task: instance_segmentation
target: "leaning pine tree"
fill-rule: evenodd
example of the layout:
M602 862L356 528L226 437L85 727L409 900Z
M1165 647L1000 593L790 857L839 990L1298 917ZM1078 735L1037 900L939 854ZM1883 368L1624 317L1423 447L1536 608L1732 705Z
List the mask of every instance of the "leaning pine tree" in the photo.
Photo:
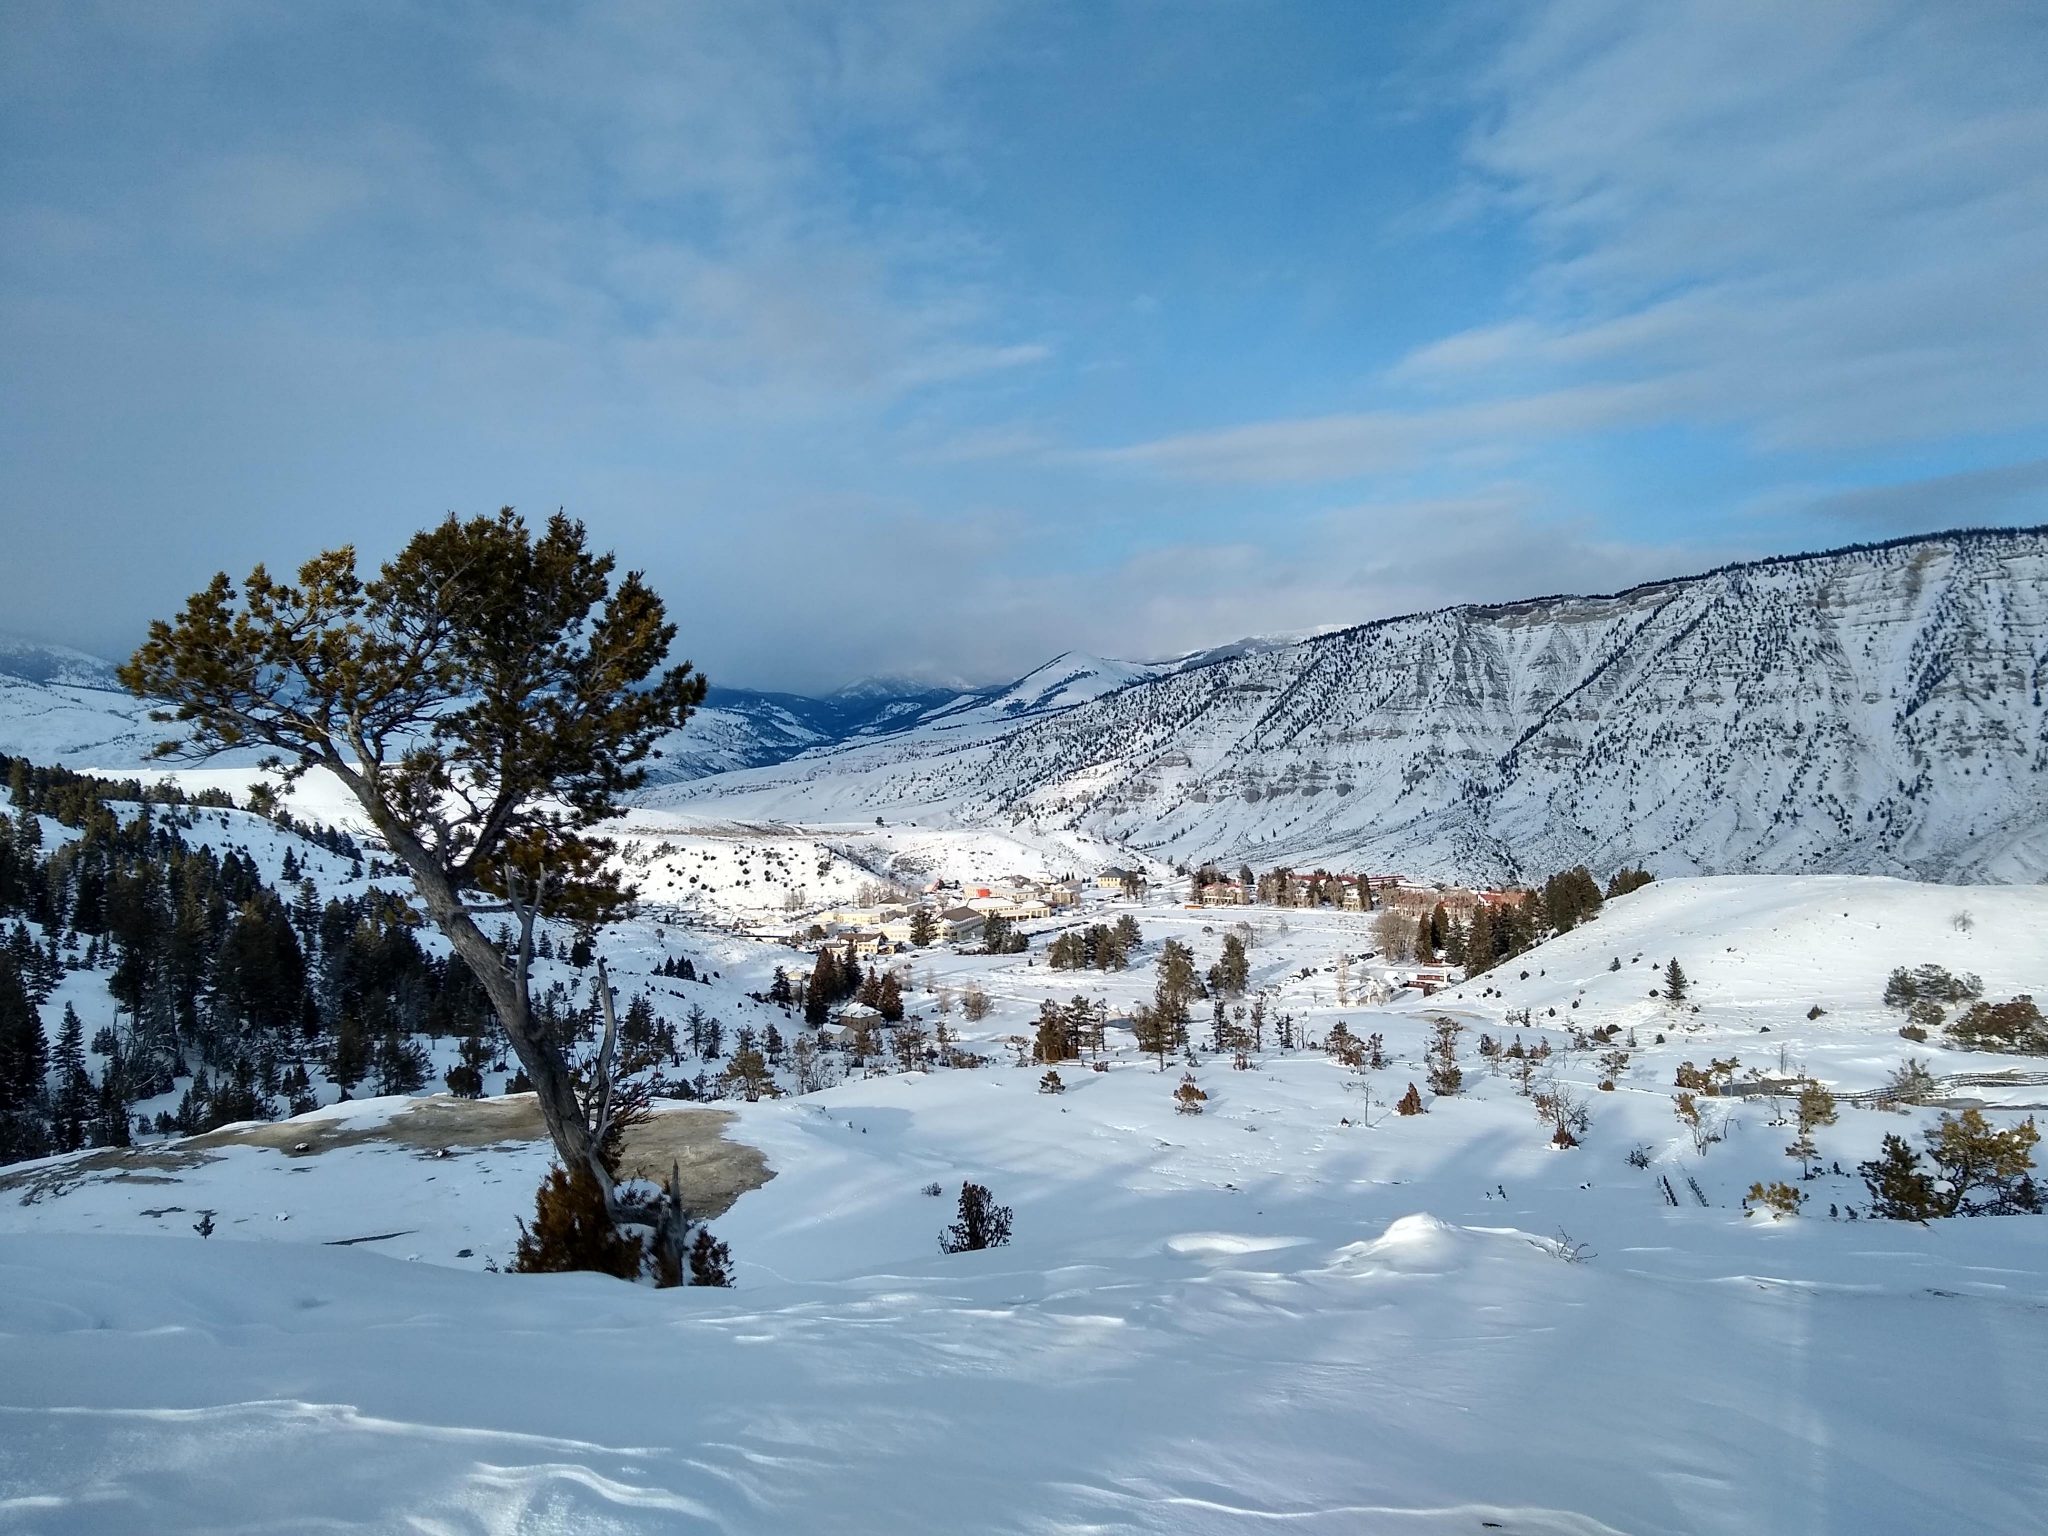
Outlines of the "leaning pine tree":
M591 1061L574 1066L536 1020L529 986L537 923L544 917L596 927L618 916L631 898L592 828L620 811L619 796L640 784L656 739L687 720L707 686L688 664L663 667L676 630L638 571L613 584L614 558L587 551L583 525L557 513L538 536L509 507L495 516L448 520L417 535L369 581L360 578L351 546L316 555L287 583L258 566L239 589L222 572L172 622L158 621L119 675L129 689L174 706L158 716L187 730L157 750L197 757L255 744L287 782L319 767L347 789L412 880L427 913L481 984L535 1093L550 1138L575 1183L594 1190L614 1226L653 1225L657 1273L677 1268L687 1226L672 1188L662 1200L618 1187L617 1137L642 1103L614 1077L615 1023L601 972L605 1040ZM512 918L509 953L478 926L490 913Z

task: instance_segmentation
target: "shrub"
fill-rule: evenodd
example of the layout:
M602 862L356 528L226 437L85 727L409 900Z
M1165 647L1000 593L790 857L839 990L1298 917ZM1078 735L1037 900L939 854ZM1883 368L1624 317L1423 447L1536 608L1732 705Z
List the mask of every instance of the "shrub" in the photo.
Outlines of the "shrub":
M956 1221L942 1232L939 1240L941 1251L949 1254L1005 1246L1011 1237L1012 1212L1010 1208L996 1204L989 1189L977 1183L962 1181Z
M970 982L962 991L960 1001L963 1014L969 1021L978 1022L986 1018L991 1010L991 1001L987 994L976 984Z
M1881 1101L1887 1105L1916 1105L1925 1103L1932 1099L1939 1090L1939 1084L1923 1059L1908 1057L1893 1073L1880 1093Z
M699 1227L689 1252L690 1284L699 1286L729 1287L733 1284L729 1245L714 1238L708 1227Z
M1200 1088L1191 1072L1184 1074L1174 1094L1177 1112L1185 1114L1200 1114L1209 1096Z
M1551 1144L1561 1149L1568 1149L1579 1145L1579 1138L1590 1128L1590 1114L1584 1099L1565 1084L1552 1082L1545 1090L1533 1094L1533 1103L1540 1120L1552 1129Z
M1056 1070L1048 1070L1040 1079L1038 1090L1041 1094L1055 1095L1065 1092L1065 1084Z
M1897 967L1888 978L1882 999L1886 1006L1907 1009L1917 1002L1925 1001L1937 1004L1955 1004L1976 999L1982 996L1982 981L1969 972L1957 976L1938 964L1928 963L1915 968Z
M1872 1199L1870 1213L1873 1218L1924 1222L1940 1214L1932 1180L1920 1165L1919 1155L1899 1135L1891 1134L1884 1136L1879 1157L1859 1164L1858 1170Z
M511 1267L514 1272L547 1273L590 1271L630 1280L640 1276L643 1253L640 1238L621 1235L608 1210L603 1190L591 1169L579 1164L571 1171L555 1165L537 1191L534 1223L530 1228L522 1221Z
M1858 1167L1872 1198L1872 1216L1922 1222L1934 1217L2040 1213L2043 1203L2032 1178L2032 1151L2040 1136L2032 1119L2004 1131L1995 1130L1975 1108L1958 1115L1944 1114L1936 1127L1925 1135L1929 1168L1922 1168L1921 1156L1896 1134L1885 1136L1880 1157Z
M480 1099L483 1095L483 1082L481 1074L475 1067L459 1064L448 1069L444 1076L447 1087L451 1095L464 1099Z
M2032 1118L2005 1131L1995 1130L1977 1109L1967 1109L1959 1115L1944 1114L1935 1129L1926 1134L1928 1157L1938 1182L1947 1184L1943 1214L1956 1215L2039 1213L2043 1207L2031 1176L2033 1166L2032 1151L2040 1136Z
M1416 1085L1411 1081L1405 1093L1395 1104L1396 1112L1403 1116L1411 1116L1426 1113L1425 1108Z
M1325 1050L1341 1065L1356 1070L1364 1068L1366 1060L1366 1047L1341 1020L1332 1026L1325 1038Z
M1977 1002L1947 1026L1951 1042L1965 1049L2024 1054L2048 1054L2048 1025L2031 996L2023 994L2005 1003Z
M1797 1215L1806 1198L1805 1194L1788 1184L1781 1182L1764 1183L1760 1181L1752 1184L1743 1202L1746 1214L1753 1214L1760 1209L1775 1219Z

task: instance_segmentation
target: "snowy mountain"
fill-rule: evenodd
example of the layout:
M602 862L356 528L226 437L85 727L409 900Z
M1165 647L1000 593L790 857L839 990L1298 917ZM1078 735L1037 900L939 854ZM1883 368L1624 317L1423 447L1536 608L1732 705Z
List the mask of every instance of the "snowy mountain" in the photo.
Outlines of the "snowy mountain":
M926 729L956 736L963 731L1006 726L1064 711L1137 683L1275 643L1247 640L1161 662L1133 663L1066 653L1012 682L977 688L884 677L862 679L821 697L714 685L686 728L665 738L649 768L650 783L661 786L781 763L808 751ZM113 662L83 652L0 634L0 751L41 761L126 769L150 766L150 749L165 735L118 682Z
M27 682L117 692L122 691L113 664L99 657L67 647L45 643L10 634L0 634L0 675Z
M940 823L1071 827L1168 858L1333 863L1460 877L1531 875L1583 860L1600 869L1638 861L1664 872L1840 871L2033 881L2048 870L2048 529L1954 533L1747 564L1606 596L1554 597L1400 617L1131 682L1050 716L981 710L973 730L947 729L944 714L882 741L854 741L752 772L722 776L655 797L737 816L805 820L890 812Z
M39 763L139 767L148 762L151 749L165 735L164 729L148 719L150 707L134 698L117 682L112 662L82 652L8 635L0 635L0 753L25 756Z

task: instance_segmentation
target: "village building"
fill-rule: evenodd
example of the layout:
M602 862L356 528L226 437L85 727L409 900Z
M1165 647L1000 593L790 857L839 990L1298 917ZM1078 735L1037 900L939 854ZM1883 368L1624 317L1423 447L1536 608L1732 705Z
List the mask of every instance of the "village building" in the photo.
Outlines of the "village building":
M983 914L966 905L941 912L938 916L938 929L942 938L951 943L969 942L980 937L986 924Z

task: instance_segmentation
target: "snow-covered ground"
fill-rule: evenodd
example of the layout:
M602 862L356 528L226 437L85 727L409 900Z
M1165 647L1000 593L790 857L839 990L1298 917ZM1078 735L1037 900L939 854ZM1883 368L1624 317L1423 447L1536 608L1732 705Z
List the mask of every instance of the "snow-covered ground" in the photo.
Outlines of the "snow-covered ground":
M795 914L855 903L882 885L917 892L932 880L953 883L1088 876L1113 863L1144 863L1082 833L931 828L908 822L869 821L802 825L735 822L683 812L637 808L608 832L614 836L646 906L682 912L705 922L752 923L790 919Z
M714 1224L738 1258L738 1289L655 1292L596 1278L495 1275L548 1158L532 1143L432 1155L374 1142L303 1157L243 1146L135 1181L100 1174L0 1209L0 1530L270 1531L1771 1532L2039 1531L2048 1515L2048 1218L2005 1217L1915 1227L1826 1216L1866 1198L1853 1175L1806 1182L1807 1214L1775 1223L1740 1208L1750 1181L1797 1178L1769 1098L1723 1099L1724 1139L1699 1156L1671 1113L1676 1063L1734 1056L1773 1075L1804 1070L1846 1094L1875 1085L1910 1052L1944 1076L2045 1065L1908 1044L1878 997L1890 968L1930 960L1982 975L1988 995L2048 994L2048 891L1749 876L1653 885L1477 984L1375 1010L1338 1006L1334 960L1369 949L1368 917L1097 903L1085 921L1133 912L1146 944L1130 972L1049 972L1041 958L920 954L912 1010L935 1024L939 994L976 982L996 1000L986 1021L947 1020L995 1066L855 1080L807 1097L721 1105L777 1174ZM1361 1076L1316 1051L1266 1049L1251 1072L1200 1052L1201 1116L1174 1112L1179 1059L1165 1073L1112 1030L1106 1072L1068 1062L1061 1095L1038 1092L1043 1067L1010 1065L1042 999L1082 993L1120 1008L1148 993L1161 940L1183 938L1205 968L1239 917L1254 926L1253 983L1318 1041L1338 1022L1385 1038L1392 1065ZM1478 1032L1550 1042L1556 1079L1585 1091L1594 1119L1581 1147L1556 1152L1516 1084L1473 1054ZM686 941L720 967L716 1006L760 985L789 952L732 937L636 928L619 934L622 966L647 947ZM1463 1019L1466 1091L1411 1119L1392 1115L1437 1012ZM967 1177L1016 1209L1011 1246L946 1257L935 1242ZM1820 1152L1845 1169L1935 1118L1844 1105ZM1567 1050L1568 1028L1615 1024L1639 1042L1614 1092L1594 1090L1595 1052ZM2008 1125L2048 1093L2023 1081L1967 1089ZM1686 1006L1648 996L1674 954L1694 981ZM374 1121L389 1101L321 1112ZM218 1213L210 1241L190 1230L197 1209Z

